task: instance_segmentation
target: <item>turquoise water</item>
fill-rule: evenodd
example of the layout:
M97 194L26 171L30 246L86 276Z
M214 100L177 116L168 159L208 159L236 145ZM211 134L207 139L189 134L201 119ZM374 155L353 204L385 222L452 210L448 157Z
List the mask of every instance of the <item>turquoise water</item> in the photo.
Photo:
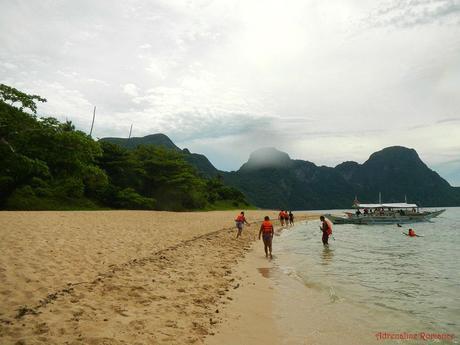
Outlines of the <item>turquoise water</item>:
M319 229L319 221L302 222L292 229L284 231L274 242L276 258L276 263L282 270L291 272L307 286L329 294L332 299L342 300L370 309L386 310L394 316L387 327L391 327L391 322L400 329L401 323L420 330L441 333L449 333L457 335L454 343L458 343L460 335L460 208L448 208L446 212L431 222L403 225L402 229L394 225L335 225L329 248L324 248L321 242L321 233ZM412 227L420 235L425 237L410 238L401 233L407 231L408 227Z

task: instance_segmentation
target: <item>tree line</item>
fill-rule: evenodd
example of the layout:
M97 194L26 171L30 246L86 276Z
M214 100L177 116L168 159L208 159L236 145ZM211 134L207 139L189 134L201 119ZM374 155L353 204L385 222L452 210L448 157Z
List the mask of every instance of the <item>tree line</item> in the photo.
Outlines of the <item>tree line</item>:
M7 85L0 84L0 208L16 210L93 209L128 209L171 210L178 211L204 209L222 209L248 206L246 199L240 191L232 187L226 186L220 176L209 179L202 176L185 160L182 152L168 149L158 146L139 146L131 151L111 143L94 141L88 134L76 129L71 121L61 122L52 117L37 117L37 102L46 102L46 99L36 95L29 95Z

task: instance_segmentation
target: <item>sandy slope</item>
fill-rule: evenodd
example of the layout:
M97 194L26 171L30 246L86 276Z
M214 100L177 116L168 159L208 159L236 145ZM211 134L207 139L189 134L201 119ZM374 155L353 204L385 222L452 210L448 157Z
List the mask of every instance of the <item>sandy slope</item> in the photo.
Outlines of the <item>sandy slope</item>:
M125 211L92 212L0 212L0 344L111 344L202 343L204 336L212 332L220 320L216 308L228 302L226 295L228 290L238 286L238 276L232 275L232 266L245 254L258 229L257 225L246 229L242 240L235 241L234 210L202 213L180 213ZM264 215L275 216L275 212L249 211L246 216L250 222L260 220Z

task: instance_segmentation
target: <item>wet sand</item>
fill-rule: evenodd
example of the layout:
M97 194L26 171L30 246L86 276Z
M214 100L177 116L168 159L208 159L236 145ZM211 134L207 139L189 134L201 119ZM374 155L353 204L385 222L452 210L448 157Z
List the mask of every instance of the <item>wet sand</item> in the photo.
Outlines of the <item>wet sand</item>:
M258 231L258 226L246 227L241 239L235 240L234 218L238 212L227 211L183 213L128 211L99 211L95 212L0 212L0 344L202 344L206 336L211 336L226 322L221 313L230 304L237 304L230 294L246 285L242 275L234 269L248 251ZM265 214L275 219L275 211L247 211L248 222L260 221ZM268 297L263 303L271 303Z
M274 247L275 258L271 261L264 258L262 246L256 243L243 261L239 263L236 269L237 274L243 277L241 288L230 295L234 302L225 308L223 316L225 320L216 330L216 335L206 337L205 345L221 345L244 344L253 345L272 344L295 345L301 344L316 345L342 344L346 345L365 344L376 344L383 343L375 338L375 334L379 330L366 321L368 311L350 304L343 300L336 300L333 295L320 292L313 288L306 286L296 277L290 276L289 272L282 272L276 263L276 241ZM384 344L394 344L395 342L386 340Z

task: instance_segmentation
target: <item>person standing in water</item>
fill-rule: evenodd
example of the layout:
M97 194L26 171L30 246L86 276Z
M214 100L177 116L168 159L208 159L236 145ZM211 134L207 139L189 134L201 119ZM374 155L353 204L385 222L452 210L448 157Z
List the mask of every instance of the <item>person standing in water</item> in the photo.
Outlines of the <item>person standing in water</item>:
M294 216L292 212L293 211L289 211L289 222L292 227L294 224Z
M284 210L280 210L278 217L278 218L280 222L280 224L283 228L284 224Z
M251 225L247 222L243 211L241 211L241 213L237 216L235 220L236 226L238 230L236 238L238 238L241 236L244 224L245 223L249 226Z
M287 211L286 209L283 213L285 225L288 226L289 226L289 216Z
M270 255L270 259L272 259L272 241L274 233L274 228L268 216L265 216L264 219L263 223L261 225L258 238L261 239L261 234L262 236L264 245L264 249L266 256Z
M320 228L323 234L322 237L322 241L324 246L328 246L328 239L329 237L332 233L332 223L331 225L330 221L326 220L324 216L320 216L320 219L321 223Z
M281 210L279 214L278 213L278 218L280 221L280 225L283 226L284 226L284 210Z

